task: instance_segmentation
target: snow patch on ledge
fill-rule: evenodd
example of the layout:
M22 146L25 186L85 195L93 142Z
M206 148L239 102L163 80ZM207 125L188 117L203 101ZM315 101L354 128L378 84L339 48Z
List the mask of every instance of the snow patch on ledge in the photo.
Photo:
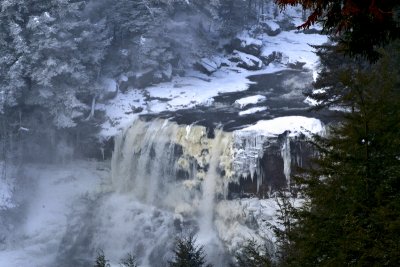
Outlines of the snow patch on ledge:
M237 105L241 108L243 108L247 106L248 105L252 104L256 104L262 102L266 100L266 97L262 95L256 95L252 96L246 97L236 100L235 103Z
M256 132L261 134L264 136L276 136L282 134L286 131L290 131L289 137L296 136L301 133L307 136L311 136L313 134L322 134L324 131L324 125L319 119L300 116L289 116L285 117L280 117L270 120L263 120L259 121L254 125L249 126L238 131L245 133L246 132Z
M261 47L263 45L262 40L257 39L250 37L248 32L245 31L240 33L236 36L242 41L242 47L244 47L252 45L259 46Z
M268 107L256 107L252 108L242 111L239 112L239 116L243 116L252 114L264 111L268 109Z

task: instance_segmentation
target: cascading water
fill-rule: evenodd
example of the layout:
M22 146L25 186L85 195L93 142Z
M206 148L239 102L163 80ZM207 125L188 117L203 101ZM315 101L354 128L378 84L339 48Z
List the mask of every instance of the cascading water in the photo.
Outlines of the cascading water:
M149 205L149 209L157 208L169 212L174 221L169 232L178 234L183 228L198 229L198 242L207 248L214 246L213 250L207 251L214 262L223 262L225 259L218 259L224 252L223 246L219 240L213 226L214 211L216 196L224 196L232 174L232 134L219 130L215 130L214 137L208 138L206 127L198 126L181 126L167 120L156 119L148 122L138 119L115 140L115 149L112 159L112 182L114 189L123 194L132 196L142 205ZM142 260L146 265L156 266L149 258ZM217 253L211 253L218 249ZM173 240L174 236L169 237ZM149 257L149 253L145 254Z
M205 251L210 257L218 261L218 266L222 266L224 259L219 258L218 255L224 250L222 244L217 235L214 225L215 201L217 191L216 191L218 184L222 181L217 177L223 177L220 172L225 169L226 169L224 164L230 164L228 159L226 158L226 154L230 154L223 152L231 149L231 141L230 134L227 139L225 133L221 130L216 130L215 137L211 142L210 161L207 173L202 184L202 196L199 209L199 226L198 241L202 244L206 244Z
M283 185L289 185L292 161L292 152L291 142L298 133L280 130L275 133L263 130L245 129L227 133L221 129L213 129L210 134L204 126L194 125L180 125L169 120L157 119L146 121L140 118L115 139L115 147L112 159L112 194L100 219L103 228L107 227L107 240L114 238L113 234L121 237L119 242L107 244L104 237L94 243L108 251L114 250L114 258L122 251L133 252L140 260L141 266L164 266L167 261L171 259L171 253L174 237L182 233L196 234L198 244L204 245L208 260L216 266L227 266L230 258L226 253L232 253L246 238L250 238L254 235L266 235L258 230L266 220L272 220L271 214L264 218L260 202L227 200L229 185L238 183L240 179L257 177L256 194L267 178L269 169L262 165L265 160L272 161L265 155L273 157L272 165L284 179ZM123 198L124 207L129 211L122 210L117 204L119 198ZM121 227L132 231L127 237L123 236ZM264 208L270 209L274 205L267 204ZM314 125L315 121L310 119L310 124Z
M115 138L115 150L112 159L112 180L114 188L121 192L132 192L137 199L145 203L151 204L157 201L160 196L159 192L163 192L163 188L169 181L177 176L177 168L174 154L177 144L173 142L173 137L177 137L178 129L177 125L168 125L168 121L156 120L150 123L138 120L130 128L126 129L123 134Z

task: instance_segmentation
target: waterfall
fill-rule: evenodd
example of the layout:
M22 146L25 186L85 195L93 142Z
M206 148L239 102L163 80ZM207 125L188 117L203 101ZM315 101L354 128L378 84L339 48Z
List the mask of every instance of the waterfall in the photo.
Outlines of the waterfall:
M130 195L143 205L148 205L148 209L158 208L170 212L170 216L176 222L168 227L177 228L167 231L171 233L181 231L184 223L192 229L199 229L198 236L198 243L208 248L214 247L211 251L207 251L210 257L215 254L214 262L222 262L218 257L224 249L213 226L215 207L217 200L226 196L229 182L232 182L232 163L233 159L232 134L216 129L213 137L209 137L205 127L196 125L188 126L181 126L168 120L156 119L149 121L138 119L115 139L115 147L112 159L112 185L115 191L123 195ZM147 252L143 262L150 265L152 252ZM164 221L170 223L167 215L163 213ZM175 239L171 235L171 240Z
M178 170L174 155L176 147L173 138L178 135L179 127L162 120L155 120L151 122L145 122L141 120L137 120L131 126L115 139L115 148L112 160L112 181L115 189L121 192L132 192L137 199L145 203L151 204L159 201L159 192L163 192L163 187L167 185L168 181L175 180Z
M231 148L231 139L226 137L223 131L219 130L215 130L215 138L211 141L210 148L211 148L209 160L209 165L207 173L202 184L202 196L199 208L199 224L198 243L205 245L205 250L208 255L215 260L219 260L219 262L223 262L223 259L218 259L218 252L223 250L223 246L217 235L214 225L214 219L217 189L218 185L222 180L216 178L222 176L221 171L225 169L225 165L226 163L230 164L224 156L224 151L229 151Z
M264 134L260 131L240 130L233 132L226 132L221 129L213 129L213 134L209 134L205 127L197 125L182 125L163 119L146 120L138 118L115 139L115 146L112 158L112 190L117 193L106 202L109 207L100 219L101 224L109 230L108 240L113 238L112 234L121 236L120 244L102 245L109 251L114 250L115 255L130 248L140 259L142 266L163 266L170 257L172 242L175 236L183 232L197 234L197 244L203 245L209 260L216 266L226 266L226 248L233 249L246 237L251 236L255 224L245 212L230 213L231 205L242 205L227 199L229 184L238 183L241 177L257 177L257 192L262 185L264 177L271 177L266 175L270 168L279 171L277 175L284 176L290 187L291 163L291 141L294 137L287 133L277 134ZM284 159L282 169L274 169L276 163L270 161L276 157ZM251 209L255 216L263 221L258 203ZM126 237L121 235L120 224L126 229L132 229L130 235ZM243 237L236 239L232 229L241 229ZM117 203L124 203L118 198L127 199L123 207L129 209L120 211ZM97 242L100 244L107 239L103 238ZM134 247L131 240L141 240L135 242ZM224 232L229 229L229 233Z

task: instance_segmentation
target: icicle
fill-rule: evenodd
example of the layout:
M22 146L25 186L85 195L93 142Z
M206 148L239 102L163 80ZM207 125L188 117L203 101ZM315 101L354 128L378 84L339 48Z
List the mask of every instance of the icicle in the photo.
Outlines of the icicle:
M261 135L256 132L241 132L239 131L234 133L234 150L235 148L233 167L234 165L234 172L237 178L237 183L239 177L246 177L250 176L253 181L255 174L259 179L261 172L259 161L263 157L264 149L264 145L267 141L268 137Z
M281 149L281 156L283 160L284 166L284 175L285 175L288 187L290 188L291 180L291 159L290 142L290 138L286 135L283 143Z

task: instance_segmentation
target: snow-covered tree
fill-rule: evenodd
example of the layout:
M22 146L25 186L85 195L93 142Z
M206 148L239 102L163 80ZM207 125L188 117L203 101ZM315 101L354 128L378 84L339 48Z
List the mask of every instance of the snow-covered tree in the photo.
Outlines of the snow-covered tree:
M84 17L85 1L79 1L56 0L50 1L31 1L5 1L13 3L8 5L3 4L1 12L1 27L5 29L2 33L0 53L2 54L1 60L5 63L0 71L2 78L0 90L3 97L1 103L2 108L19 104L37 105L46 108L54 117L54 123L59 127L68 127L76 125L74 119L83 115L82 113L86 106L78 99L78 95L94 95L95 83L100 73L103 59L110 40L104 20L93 22Z
M190 235L190 236L176 239L176 245L174 251L175 256L173 261L169 262L169 267L200 267L205 266L209 267L213 266L209 264L207 266L206 263L204 249L202 246L196 246L196 241L194 236Z

